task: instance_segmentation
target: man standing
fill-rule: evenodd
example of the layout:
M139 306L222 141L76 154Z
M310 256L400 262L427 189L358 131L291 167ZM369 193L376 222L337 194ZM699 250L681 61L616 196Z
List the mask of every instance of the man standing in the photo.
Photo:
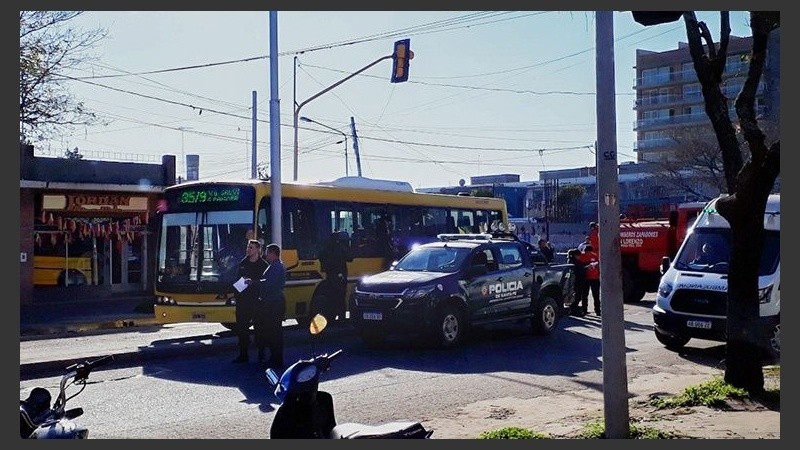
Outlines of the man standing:
M282 322L285 316L285 304L284 289L286 278L286 269L280 258L281 249L276 243L267 245L265 257L269 265L261 277L259 289L260 298L255 320L256 341L259 351L259 362L265 363L264 349L268 347L270 351L270 357L266 364L278 372L284 368L284 342Z
M583 314L587 313L588 305L588 294L590 289L593 298L594 312L597 316L601 316L600 283L600 277L599 258L592 245L588 243L582 253L577 256L577 261L585 267L585 284L582 302Z
M547 263L553 262L555 256L555 252L553 248L549 242L544 239L538 239L538 248L540 252L545 258Z
M349 246L346 241L348 239L347 232L333 232L319 254L321 269L326 275L325 281L320 284L319 298L323 299L324 304L315 305L315 312L321 312L331 320L338 316L340 320L345 320L346 298L348 275L347 262L353 261Z
M232 363L248 363L248 349L250 342L250 325L254 322L258 299L258 288L254 282L260 279L267 267L267 263L261 256L261 242L251 238L247 243L246 256L238 263L237 274L237 279L244 279L245 288L236 295L235 315L236 319L236 333L238 337L239 351L238 357L234 359Z

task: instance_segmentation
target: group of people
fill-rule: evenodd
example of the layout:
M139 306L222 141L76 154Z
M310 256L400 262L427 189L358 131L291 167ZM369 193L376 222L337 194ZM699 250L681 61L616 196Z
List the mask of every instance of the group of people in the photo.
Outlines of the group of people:
M570 313L577 316L585 316L588 312L588 296L591 291L593 302L594 312L597 316L601 316L600 283L599 248L599 228L597 222L591 222L589 226L590 230L584 242L574 249L569 250L567 254L567 262L575 265L575 284L576 300L572 305Z
M246 256L239 262L236 279L243 280L245 286L236 296L236 324L235 328L238 338L239 353L232 363L247 363L249 359L248 351L251 344L250 333L251 323L254 330L254 339L257 349L258 362L278 370L284 367L283 351L284 345L282 324L285 314L285 298L283 293L286 277L286 270L280 258L281 248L276 244L268 244L262 256L262 243L254 238L247 241ZM270 353L268 361L264 351L268 349Z

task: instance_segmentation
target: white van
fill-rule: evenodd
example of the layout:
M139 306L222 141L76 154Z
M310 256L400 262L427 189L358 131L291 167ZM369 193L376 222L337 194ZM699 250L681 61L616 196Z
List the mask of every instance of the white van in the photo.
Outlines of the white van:
M730 224L715 210L718 198L709 202L699 215L676 255L674 261L665 260L661 279L653 312L655 334L658 340L669 349L676 350L685 346L691 338L726 342L727 289L728 269L730 253ZM780 355L780 194L769 195L764 217L764 240L759 270L760 330L765 338L765 348L769 358L779 359Z

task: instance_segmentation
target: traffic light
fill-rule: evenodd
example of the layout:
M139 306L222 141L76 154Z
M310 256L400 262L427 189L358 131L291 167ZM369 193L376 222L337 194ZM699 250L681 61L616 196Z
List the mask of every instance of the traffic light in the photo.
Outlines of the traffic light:
M391 83L398 83L407 81L409 73L409 63L411 59L413 59L414 54L410 49L410 39L404 39L395 42L394 46L392 75L391 76Z
M683 11L632 11L632 14L635 21L645 26L648 26L672 22L676 21L682 17Z

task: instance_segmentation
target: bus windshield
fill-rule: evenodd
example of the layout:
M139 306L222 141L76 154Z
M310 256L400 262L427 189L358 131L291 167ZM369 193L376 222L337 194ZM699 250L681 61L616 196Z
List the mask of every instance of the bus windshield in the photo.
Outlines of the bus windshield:
M247 239L252 232L253 220L253 210L220 211L165 213L162 220L157 265L157 279L159 283L221 282L229 285L235 281L235 275L238 264L244 257Z

